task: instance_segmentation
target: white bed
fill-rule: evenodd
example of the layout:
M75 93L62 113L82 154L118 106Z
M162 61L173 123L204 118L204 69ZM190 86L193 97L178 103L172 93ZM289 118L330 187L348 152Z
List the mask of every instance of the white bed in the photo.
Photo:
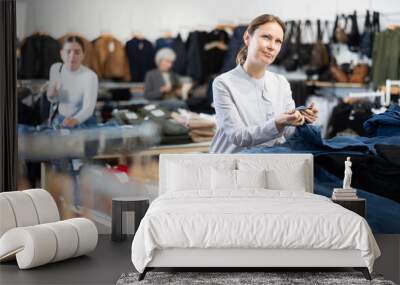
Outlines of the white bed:
M137 231L132 244L132 261L137 270L142 273L141 280L149 269L157 267L347 267L360 268L368 279L372 270L374 261L381 254L367 223L362 217L332 202L328 198L313 194L313 164L312 155L304 154L270 154L256 155L242 154L232 155L210 154L160 155L160 178L159 187L160 195L151 205Z

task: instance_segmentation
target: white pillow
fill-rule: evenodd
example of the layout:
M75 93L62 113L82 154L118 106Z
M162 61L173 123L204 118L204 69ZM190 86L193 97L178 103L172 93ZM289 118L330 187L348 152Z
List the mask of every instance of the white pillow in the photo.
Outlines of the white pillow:
M238 189L243 188L267 188L267 180L266 171L265 169L263 170L236 170L237 182L237 187Z
M265 168L266 172L267 189L276 190L305 191L306 191L307 185L312 182L307 181L308 169L304 160L298 160L290 158L286 159L267 159L269 160L254 158L249 159L238 159L237 162L239 170L249 170L258 171Z
M276 169L271 169L266 172L267 176L267 182L268 180L267 187L268 189L277 190L300 191L306 192L305 185L306 185L305 176L305 172L303 167L297 167L290 170L290 177L287 172L282 170Z
M217 169L213 168L211 172L211 188L215 191L228 190L232 191L241 189L242 188L267 188L266 174L265 170L256 171L258 170L239 170Z
M167 173L169 174L167 178L167 187L168 191L186 191L202 189L211 189L210 179L206 177L210 177L210 167L191 166L180 164L174 163L170 163L168 166L169 168Z
M231 191L236 190L236 170L212 168L211 173L211 189L214 190L227 190Z
M234 169L236 164L235 160L228 160L224 160L212 161L210 164L205 161L198 162L194 162L187 160L179 160L172 162L171 161L167 163L166 168L167 177L166 178L166 191L180 191L203 190L212 190L211 179L212 173L212 169L223 169L227 171Z

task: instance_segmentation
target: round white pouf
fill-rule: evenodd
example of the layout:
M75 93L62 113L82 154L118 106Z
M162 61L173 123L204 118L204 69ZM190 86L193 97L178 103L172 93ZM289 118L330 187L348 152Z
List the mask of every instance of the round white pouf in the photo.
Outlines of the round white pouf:
M56 237L50 228L43 227L40 225L25 227L15 228L8 231L0 238L0 259L8 256L6 255L13 255L16 253L17 262L20 269L26 269L42 265L51 262L55 255L57 247Z
M7 198L1 195L0 196L0 221L1 219L0 226L0 237L6 232L10 229L15 228L16 226L16 222L13 210Z
M57 250L55 255L51 262L55 262L73 257L78 249L78 234L75 229L72 225L63 221L59 221L61 222L57 222L45 224L43 226L48 228L52 230L52 231L56 237L57 245Z
M26 269L36 267L47 263L54 262L85 254L95 249L98 239L98 234L97 229L94 223L88 219L84 218L75 218L68 220L55 222L51 223L25 227L19 227L8 230L0 239L0 260L7 260L14 255L16 255L17 262L20 269Z
M29 195L33 202L39 219L39 224L49 223L61 220L60 218L56 203L51 195L48 191L41 189L29 189L22 192Z
M14 214L16 222L17 227L31 226L38 224L38 216L34 205L32 200L29 195L21 191L16 191L12 192L5 192L1 193L2 197L5 197L9 202Z
M77 230L79 242L78 240L78 248L74 256L74 257L82 255L87 253L95 249L97 245L98 239L98 233L97 229L95 225L91 220L84 218L76 218L63 221L72 225Z

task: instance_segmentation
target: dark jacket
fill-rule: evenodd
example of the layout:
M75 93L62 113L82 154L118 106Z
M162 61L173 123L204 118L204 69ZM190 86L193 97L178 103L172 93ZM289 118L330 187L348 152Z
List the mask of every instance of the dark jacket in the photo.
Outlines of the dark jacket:
M207 38L205 43L203 49L205 53L203 64L203 69L205 80L208 81L212 75L218 75L223 65L224 58L226 53L227 53L227 49L223 48L215 46L217 43L222 44L227 48L229 43L229 36L227 32L219 29L215 29L207 34Z
M21 56L20 69L18 73L20 79L48 79L51 65L57 62L61 61L60 54L60 46L57 40L47 35L37 34L33 34L25 39L22 44L21 49Z
M234 31L233 35L229 43L228 51L225 55L221 71L220 70L221 73L226 72L236 67L236 57L239 51L244 44L243 41L243 36L246 29L246 26L238 26Z
M204 48L204 44L206 41L207 36L207 32L199 31L194 31L189 34L186 45L187 45L187 56L188 60L186 68L186 74L194 79L198 83L202 83L205 81L204 74L203 65L205 54Z
M152 43L145 39L134 38L126 42L125 48L128 58L129 65L131 77L132 77L132 81L137 82L143 82L145 77L146 73L154 68L155 66L154 58L155 54L155 50Z
M180 35L178 35L175 40L174 45L173 43L172 48L176 54L176 59L172 68L173 71L181 75L186 75L187 55L185 43L182 40L182 39Z
M145 79L144 95L146 99L153 100L160 100L164 99L164 95L166 95L159 91L161 87L166 84L159 69L155 69L148 72L147 73ZM170 72L172 88L173 90L180 87L180 84L178 76L173 72Z

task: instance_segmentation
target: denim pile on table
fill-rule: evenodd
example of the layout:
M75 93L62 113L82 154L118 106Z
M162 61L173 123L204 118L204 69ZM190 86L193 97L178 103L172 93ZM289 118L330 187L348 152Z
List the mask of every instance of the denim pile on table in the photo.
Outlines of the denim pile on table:
M347 156L352 157L352 187L358 189L358 196L367 198L367 219L375 233L400 233L400 106L392 105L384 113L371 116L364 124L364 128L369 137L349 136L339 136L328 139L322 139L320 129L312 125L307 124L297 128L293 136L284 144L273 147L255 147L242 152L247 153L312 153L314 157L314 177L315 193L330 197L334 187L341 187L344 171L344 162Z

